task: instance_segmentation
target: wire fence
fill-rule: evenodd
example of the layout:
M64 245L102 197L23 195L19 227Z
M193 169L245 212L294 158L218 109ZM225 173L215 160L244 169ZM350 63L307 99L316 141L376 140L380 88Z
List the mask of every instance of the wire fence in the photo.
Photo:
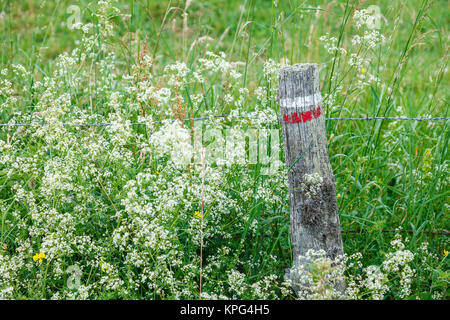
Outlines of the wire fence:
M431 121L450 120L450 117L388 117L374 116L370 117L336 117L324 118L328 121L361 121L384 120L416 121L418 122L425 121ZM91 124L85 123L62 123L61 125L65 127L103 127L115 125L129 125L133 126L144 125L148 125L151 123L139 122L131 122L125 123L95 123ZM226 118L228 117L236 119L262 119L258 117L244 116L237 116L226 114L221 115L216 115L193 118L187 118L183 120L185 122L207 120L217 118ZM0 123L0 127L40 127L47 126L50 124L44 123L39 124L25 123ZM444 236L449 236L450 232L446 231L439 231L435 232L429 231L422 231L418 234L424 234ZM403 233L414 234L414 230L384 230L383 228L382 233ZM340 230L344 233L364 233L369 231L367 230L356 229L354 230ZM173 122L178 120L176 119L164 119L166 120L152 121L153 124L161 123L165 121L169 121Z
M379 230L383 233L405 233L412 234L416 233L419 234L438 235L442 235L449 236L450 232L446 231L422 231L416 232L413 230L388 230L382 229L384 230ZM353 230L341 230L342 233L366 233L371 231L367 230L355 229Z
M333 117L325 118L326 121L360 121L383 120L417 121L419 122L424 121L429 121L450 120L450 117L386 117L374 116L372 117ZM141 122L132 122L128 123L124 122L125 123L95 123L91 124L85 123L63 123L60 125L67 127L102 127L116 125L128 125L132 126L141 125L149 125L149 123ZM217 118L228 118L226 117L241 119L263 119L258 117L244 116L235 116L227 114L222 115L217 115L193 118L187 118L183 120L184 122L193 121L207 120ZM0 127L42 127L50 124L44 123L39 124L25 123L0 123ZM152 124L160 123L167 121L177 121L177 119L164 119L166 120L153 121Z
M417 231L419 232L412 230L389 230L381 229L383 230L379 230L379 232L386 233L399 233L418 234L422 234L440 236L450 236L450 232L446 231ZM360 234L373 232L373 231L365 229L341 229L341 233L355 233ZM240 238L243 236L239 234L233 236L233 238ZM265 234L261 236L266 238L271 237L273 236ZM219 238L223 238L225 237L221 237Z

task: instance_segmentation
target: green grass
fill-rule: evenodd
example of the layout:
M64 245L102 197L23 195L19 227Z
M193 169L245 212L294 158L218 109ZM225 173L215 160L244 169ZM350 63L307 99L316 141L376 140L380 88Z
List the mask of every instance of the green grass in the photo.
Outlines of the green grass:
M235 298L293 298L279 290L284 270L292 265L289 235L289 212L284 170L273 176L260 175L261 165L211 166L207 172L202 199L202 169L177 167L148 141L162 125L125 127L59 128L56 123L90 123L138 121L141 115L156 119L229 113L236 109L242 115L254 112L277 115L276 74L264 75L264 65L270 58L277 63L318 62L327 117L400 116L448 116L448 1L400 1L192 1L186 10L186 1L120 1L103 15L114 27L110 35L102 34L102 16L95 1L0 1L0 70L7 69L0 79L12 82L9 92L4 81L0 83L0 123L53 123L45 128L0 128L0 179L1 257L0 295L21 299L60 298L199 298L200 233L204 235L203 262L203 292ZM342 233L346 254L362 252L364 266L382 264L394 234L380 231L400 228L412 231L405 246L417 255L411 264L416 273L409 298L448 298L448 237L422 233L449 231L449 195L448 121L326 121L330 157L337 184L340 221L343 230L360 230L364 233ZM354 11L377 4L383 17L379 31L387 40L371 48L352 44L352 37L363 33L355 27ZM73 63L58 67L58 55L80 47L84 32L67 28L70 4L79 6L81 23L92 23L93 54L82 61L83 49L75 54ZM221 71L203 73L204 81L191 81L195 71L202 72L201 60L207 51L227 53L225 61L240 62L235 69L243 75L237 80ZM147 86L172 88L172 101L162 105L151 99L143 103L120 76L134 74L134 86L140 90ZM203 121L205 128L233 125L236 129L279 127L275 122ZM170 74L165 67L180 60L191 70L180 86L169 85ZM68 289L69 265L81 266L83 293ZM266 277L275 274L280 279L271 282L266 296L250 285L263 283ZM335 37L337 46L347 51L327 51L320 36ZM52 245L42 265L33 261L31 256ZM227 94L239 101L241 88L248 88L241 105L225 103ZM244 283L234 283L227 274L235 269L244 275ZM203 209L205 224L203 232L193 213ZM363 60L364 70L350 62L350 53ZM11 65L21 64L29 73L15 75ZM257 100L256 87L264 88L267 101ZM154 59L152 66L144 66L142 55L147 54ZM419 250L423 242L429 242L430 257ZM384 297L396 300L400 295L394 288ZM185 122L186 130L192 130L192 122ZM365 84L363 77L374 79Z

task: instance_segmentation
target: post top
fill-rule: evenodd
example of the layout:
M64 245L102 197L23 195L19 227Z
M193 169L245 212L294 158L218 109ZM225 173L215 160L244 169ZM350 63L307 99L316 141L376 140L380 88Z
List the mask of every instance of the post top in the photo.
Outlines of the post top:
M288 74L295 73L302 73L310 69L314 70L314 71L318 70L318 66L317 63L297 63L297 64L285 66L280 69L279 74L279 80L286 77Z
M313 95L317 93L320 94L319 71L317 63L299 63L291 66L286 66L280 69L278 76L279 80L279 93L278 98L281 99L287 98L291 99Z

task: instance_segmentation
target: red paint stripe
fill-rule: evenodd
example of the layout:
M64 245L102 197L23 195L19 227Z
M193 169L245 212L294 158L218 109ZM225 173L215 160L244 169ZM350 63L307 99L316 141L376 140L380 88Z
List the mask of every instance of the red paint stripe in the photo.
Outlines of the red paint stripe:
M286 114L283 115L283 122L291 123L295 123L306 122L310 121L314 118L315 119L320 117L322 113L322 111L320 107L318 107L318 108L304 112L298 113L293 111L290 115Z
M311 110L303 113L301 113L303 121L304 122L311 121L312 119L312 112Z

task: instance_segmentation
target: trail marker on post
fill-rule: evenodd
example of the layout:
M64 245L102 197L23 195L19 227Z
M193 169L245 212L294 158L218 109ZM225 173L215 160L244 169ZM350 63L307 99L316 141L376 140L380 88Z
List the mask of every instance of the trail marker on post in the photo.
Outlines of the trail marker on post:
M333 259L337 256L343 254L343 245L337 208L335 180L329 160L322 100L320 89L317 65L308 63L284 67L279 71L279 85L278 100L280 107L280 118L283 134L286 166L289 170L288 175L290 211L290 232L294 258L293 268L304 262L297 260L298 255L304 256L309 249L320 250L325 250L328 257ZM286 276L292 280L295 288L296 279L293 271L289 269Z

